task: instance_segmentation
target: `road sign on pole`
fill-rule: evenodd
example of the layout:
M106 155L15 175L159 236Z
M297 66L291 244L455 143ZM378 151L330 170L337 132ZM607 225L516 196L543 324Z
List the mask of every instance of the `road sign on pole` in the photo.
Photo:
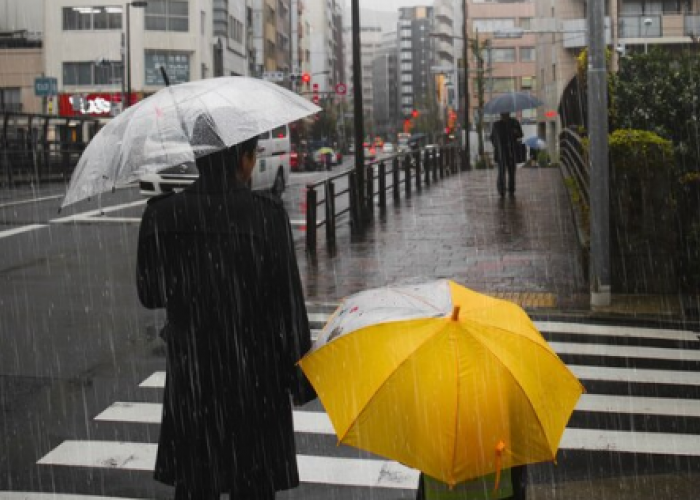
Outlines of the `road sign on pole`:
M336 83L335 90L336 94L341 95L346 95L347 91L347 86L343 83L338 83L337 85Z
M43 77L41 78L35 78L34 89L35 87L35 96L48 96L57 95L57 78L52 78Z

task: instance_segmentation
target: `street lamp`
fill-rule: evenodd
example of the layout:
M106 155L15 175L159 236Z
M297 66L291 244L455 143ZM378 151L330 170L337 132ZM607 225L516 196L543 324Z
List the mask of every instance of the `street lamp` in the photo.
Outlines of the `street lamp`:
M131 94L132 90L131 85L131 59L130 36L130 7L143 8L147 7L148 3L147 1L133 1L131 2L127 2L126 7L126 60L127 86L127 95L126 108L130 107L131 103Z
M643 20L644 28L644 53L647 54L648 52L648 42L647 38L648 34L648 28L652 25L653 21L652 19L647 17Z

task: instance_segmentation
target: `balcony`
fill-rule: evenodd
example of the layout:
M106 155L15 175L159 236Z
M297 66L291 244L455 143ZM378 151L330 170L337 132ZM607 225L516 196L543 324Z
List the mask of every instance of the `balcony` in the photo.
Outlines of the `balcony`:
M690 43L689 37L695 37L700 36L700 14L668 14L663 15L621 16L619 20L619 28L620 38L628 41L636 39L653 39L657 43Z
M571 49L579 49L587 46L587 19L577 19L563 20L561 34L562 32L562 41L564 48ZM605 17L605 43L609 45L612 41L611 21L609 17Z

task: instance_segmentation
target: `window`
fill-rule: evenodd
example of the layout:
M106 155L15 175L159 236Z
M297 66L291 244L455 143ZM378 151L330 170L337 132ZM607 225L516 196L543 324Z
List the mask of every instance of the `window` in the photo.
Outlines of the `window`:
M92 70L93 63L85 62L63 62L63 85L93 85Z
M161 66L165 68L171 84L182 83L190 81L190 55L186 52L146 50L145 55L145 84L151 86L163 86L164 84L160 70Z
M15 112L22 112L21 96L20 88L0 88L0 110L4 111Z
M531 30L532 20L532 18L520 18L519 21L519 27L523 29L524 30Z
M101 6L99 7L64 7L62 11L63 15L63 31L82 30L122 30L122 14L123 8L119 6Z
M536 78L534 77L525 77L525 76L521 78L521 88L523 89L532 90L536 90Z
M535 60L535 55L536 53L534 47L521 47L520 50L520 61L523 62L534 62Z
M515 19L511 18L482 18L482 19L473 19L473 27L474 31L478 31L480 33L488 33L503 30L510 29L515 27Z
M509 77L507 78L493 78L492 85L492 89L494 93L502 93L511 92L515 91L515 78Z
M63 85L78 85L82 86L97 85L109 85L116 84L121 82L121 62L105 60L99 64L92 62L63 62Z
M492 62L497 63L508 63L515 62L516 58L514 48L496 48L491 50Z
M189 6L187 0L149 0L145 10L145 24L146 30L153 31L164 31L185 32L189 31Z

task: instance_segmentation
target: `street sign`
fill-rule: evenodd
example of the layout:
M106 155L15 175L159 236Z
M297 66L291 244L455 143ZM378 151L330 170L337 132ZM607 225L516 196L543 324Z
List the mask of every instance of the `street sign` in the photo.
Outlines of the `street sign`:
M57 85L57 78L47 78L43 77L41 78L35 78L35 82L34 87L36 96L48 96L57 95L58 86Z
M347 86L343 83L338 83L337 85L336 83L335 90L336 94L341 95L346 95L347 91Z
M285 73L280 71L269 71L263 73L263 79L268 81L277 82L283 82L285 79Z

